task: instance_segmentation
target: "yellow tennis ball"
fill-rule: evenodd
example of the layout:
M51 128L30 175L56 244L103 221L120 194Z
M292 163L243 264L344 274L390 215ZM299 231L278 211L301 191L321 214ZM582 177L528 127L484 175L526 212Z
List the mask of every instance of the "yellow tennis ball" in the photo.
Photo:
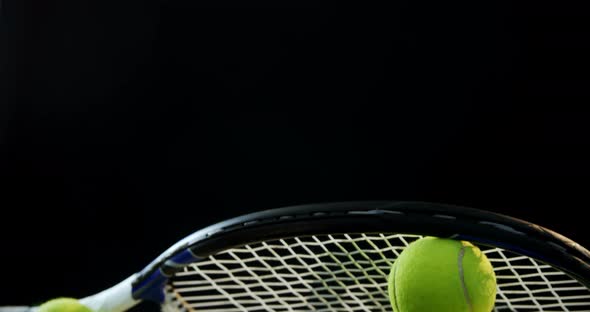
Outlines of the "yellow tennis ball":
M430 237L425 237L413 242L401 253L392 266L388 279L388 291L392 307L395 312L423 312L427 311L448 312L490 312L494 306L496 294L496 278L491 263L479 248L468 242L455 240Z
M37 311L38 312L92 312L92 310L85 306L81 304L78 300L71 298L58 298L49 301L41 305Z

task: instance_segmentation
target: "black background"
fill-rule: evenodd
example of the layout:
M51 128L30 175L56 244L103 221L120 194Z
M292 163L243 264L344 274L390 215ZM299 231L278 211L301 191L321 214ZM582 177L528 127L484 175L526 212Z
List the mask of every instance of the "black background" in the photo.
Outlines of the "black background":
M512 215L553 229L589 247L590 239L584 221L590 171L589 160L588 82L590 46L587 13L581 8L541 4L463 3L398 1L389 8L322 7L320 3L282 3L279 9L266 4L186 1L58 1L4 1L2 8L2 77L0 115L0 304L36 303L57 296L81 297L108 287L143 267L168 246L198 228L242 213L294 204L331 201L388 199L432 201L464 205Z

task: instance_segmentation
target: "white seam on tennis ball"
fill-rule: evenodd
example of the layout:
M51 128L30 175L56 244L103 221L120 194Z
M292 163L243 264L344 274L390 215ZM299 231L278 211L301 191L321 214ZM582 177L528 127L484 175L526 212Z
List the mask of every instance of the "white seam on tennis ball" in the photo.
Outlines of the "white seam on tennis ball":
M465 283L463 265L463 261L465 250L465 246L461 245L461 247L459 251L458 260L458 266L460 281L463 291L464 296L468 306L470 312L473 312L473 308L471 302L466 284Z

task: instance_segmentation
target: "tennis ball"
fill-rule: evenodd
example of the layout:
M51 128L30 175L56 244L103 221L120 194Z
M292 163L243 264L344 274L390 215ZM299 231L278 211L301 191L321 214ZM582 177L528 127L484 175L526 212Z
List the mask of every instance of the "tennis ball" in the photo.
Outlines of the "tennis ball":
M392 266L388 279L388 291L392 307L395 312L423 312L427 311L448 312L489 312L493 309L496 295L496 279L492 265L480 249L469 242L431 237L426 237L417 240L412 243L401 253Z
M78 300L71 298L58 298L49 301L41 305L37 311L38 312L92 312L92 310L78 302Z

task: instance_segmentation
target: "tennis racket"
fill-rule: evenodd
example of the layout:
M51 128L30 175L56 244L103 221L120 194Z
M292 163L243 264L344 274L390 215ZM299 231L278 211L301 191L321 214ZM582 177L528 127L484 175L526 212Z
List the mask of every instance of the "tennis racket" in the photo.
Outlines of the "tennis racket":
M387 290L387 277L391 264L408 244L423 236L435 236L469 241L479 246L494 266L498 286L495 311L590 311L590 252L571 240L541 226L506 216L485 211L448 205L417 202L346 202L288 207L248 214L204 228L183 239L168 249L142 270L109 289L79 300L96 312L118 312L127 310L144 300L159 302L164 312L186 311L391 311ZM35 307L3 307L0 312L35 311Z

